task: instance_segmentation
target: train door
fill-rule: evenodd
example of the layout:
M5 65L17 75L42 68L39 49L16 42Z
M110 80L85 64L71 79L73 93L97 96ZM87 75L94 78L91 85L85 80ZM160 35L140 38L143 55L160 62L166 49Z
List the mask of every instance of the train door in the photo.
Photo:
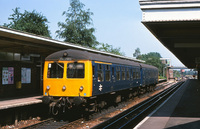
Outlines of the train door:
M114 85L115 83L114 88L115 91L119 89L121 86L122 88L121 79L122 81L121 72L121 66L115 66L115 81Z
M143 81L142 85L145 86L146 84L146 68L143 68L143 77L142 75L143 80L142 78Z
M130 87L133 87L133 68L131 66L130 71Z
M140 66L140 76L141 76L140 80L141 78L140 82L141 86L145 85L145 71L144 73L145 69L146 68L142 68L141 64Z
M101 94L103 88L102 84L104 80L104 76L102 66L100 66L94 62L92 63L93 71L93 92L92 90L93 93L91 94L96 95Z
M143 81L143 72L141 64L140 66L140 85L142 85Z
M104 71L105 75L104 88L104 92L106 93L111 92L112 86L112 65L108 64L104 64L104 69L105 73Z
M136 68L133 68L133 75L132 73L133 77L133 86L136 87L137 85L136 70Z
M94 61L93 66L94 71L93 74L94 72L93 79L93 95L97 95L107 93L111 91L112 80L111 77L111 65L103 64L99 63L95 63Z
M138 79L137 86L140 86L141 82L141 71L139 67L138 70Z
M111 91L115 90L114 89L115 84L116 80L115 81L116 73L115 68L112 64L111 75L111 84L112 82L111 87Z

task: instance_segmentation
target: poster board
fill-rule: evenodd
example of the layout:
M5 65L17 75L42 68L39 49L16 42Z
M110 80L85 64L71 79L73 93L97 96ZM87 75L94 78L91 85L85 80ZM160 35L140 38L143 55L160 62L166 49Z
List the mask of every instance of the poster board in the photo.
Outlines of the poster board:
M21 68L21 83L31 83L31 68Z
M2 67L2 85L13 84L14 84L14 67Z

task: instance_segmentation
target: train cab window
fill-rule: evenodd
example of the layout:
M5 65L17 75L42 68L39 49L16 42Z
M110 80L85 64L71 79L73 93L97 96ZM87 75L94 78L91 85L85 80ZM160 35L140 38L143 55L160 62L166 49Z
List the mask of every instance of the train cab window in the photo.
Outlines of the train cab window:
M107 81L111 81L110 66L108 65L106 65L105 68L105 80Z
M47 78L63 78L63 72L64 64L63 63L59 63L55 62L53 63L49 63L48 65L48 69Z
M98 82L103 82L104 80L103 67L103 65L102 64L98 64L98 71L97 72L98 76L97 74L98 78Z
M67 78L84 78L84 74L85 68L83 63L68 63L67 68Z
M126 79L129 80L130 80L130 72L128 68L126 68Z
M120 67L118 67L120 66L116 67L116 80L118 80L119 82L120 78Z
M122 80L125 80L125 69L126 68L122 67Z

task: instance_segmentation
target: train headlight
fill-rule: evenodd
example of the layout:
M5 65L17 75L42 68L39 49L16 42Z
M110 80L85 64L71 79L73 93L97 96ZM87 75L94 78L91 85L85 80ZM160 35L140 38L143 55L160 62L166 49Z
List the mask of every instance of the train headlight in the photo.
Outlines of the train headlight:
M81 85L79 90L82 91L83 91L84 87L82 86Z
M66 90L66 86L63 86L62 89L64 92Z
M50 88L49 84L46 88L48 91Z
M67 57L68 55L67 51L66 53L65 51L63 54L63 57Z

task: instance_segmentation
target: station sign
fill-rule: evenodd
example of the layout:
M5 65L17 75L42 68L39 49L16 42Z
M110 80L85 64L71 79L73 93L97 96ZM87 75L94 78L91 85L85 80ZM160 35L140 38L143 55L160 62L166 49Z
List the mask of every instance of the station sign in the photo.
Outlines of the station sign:
M169 58L160 58L160 60L161 60L163 64L165 64L166 67L171 67L171 59Z

